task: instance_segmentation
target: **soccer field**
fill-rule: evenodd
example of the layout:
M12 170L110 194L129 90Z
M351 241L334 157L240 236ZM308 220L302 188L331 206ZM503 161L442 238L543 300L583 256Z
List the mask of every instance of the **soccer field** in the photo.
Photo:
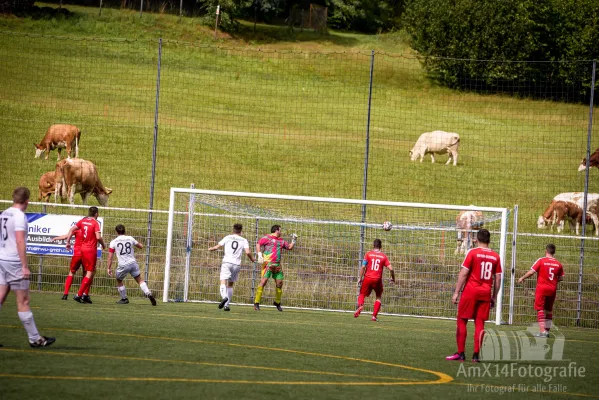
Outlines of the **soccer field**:
M31 349L16 313L14 296L10 294L0 313L0 388L1 399L123 398L258 399L276 398L331 399L374 398L378 399L417 398L499 397L503 391L511 397L532 398L568 398L599 397L598 367L595 358L599 350L599 332L579 329L562 329L565 339L563 361L473 364L444 361L444 357L455 351L455 321L380 316L378 323L372 322L366 313L356 320L351 314L305 311L287 309L281 313L265 306L259 313L248 307L232 306L232 312L219 311L216 304L161 303L152 308L147 300L133 299L130 305L121 306L114 304L117 298L96 296L92 305L60 300L60 294L34 293L31 301L37 325L43 335L57 337L57 342L49 348ZM473 324L469 324L467 356L471 356ZM573 376L572 364L585 368L584 376ZM556 369L567 372L568 378L545 370ZM523 327L501 327L501 331L517 330ZM556 393L538 393L539 388ZM545 371L540 377L534 373L541 369Z

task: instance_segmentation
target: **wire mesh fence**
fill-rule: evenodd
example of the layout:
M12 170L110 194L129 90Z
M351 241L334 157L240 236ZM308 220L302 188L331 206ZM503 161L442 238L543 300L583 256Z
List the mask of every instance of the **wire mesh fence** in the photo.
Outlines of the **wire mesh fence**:
M43 173L55 170L57 151L51 149L48 160L34 159L35 151L51 124L75 124L81 131L79 157L94 162L104 185L112 189L110 207L166 210L170 186L257 192L503 207L519 204L519 232L537 233L537 219L560 192L585 192L585 172L577 172L582 159L599 145L589 113L590 89L586 87L594 72L592 61L574 61L531 68L498 61L452 60L451 68L474 69L479 62L514 71L512 80L475 79L458 76L460 91L441 87L423 68L424 60L408 53L401 55L367 51L311 52L205 46L170 41L82 39L40 36L0 32L0 126L2 130L0 198L9 200L12 189L20 184L34 189ZM459 135L456 166L444 165L449 157L442 143L427 143L441 146L434 163L418 141L423 132L442 131ZM152 246L166 241L161 221L150 224L150 215L141 213L135 224ZM573 238L563 248L568 280L577 276L582 251ZM588 78L578 86L562 84L551 71L574 69ZM584 291L595 290L595 271L589 266L582 277ZM596 263L594 242L585 242L584 266ZM599 192L596 170L589 170L588 193ZM542 248L551 237L536 237L529 240ZM158 255L149 265L150 271L163 269ZM583 315L586 320L597 320L592 313ZM531 255L523 256L522 263L527 264Z

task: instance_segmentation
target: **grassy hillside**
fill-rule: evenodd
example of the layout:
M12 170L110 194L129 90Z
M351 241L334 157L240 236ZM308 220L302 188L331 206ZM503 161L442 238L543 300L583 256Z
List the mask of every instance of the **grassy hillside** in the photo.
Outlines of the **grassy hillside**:
M163 38L161 63L155 208L167 208L169 187L177 186L242 191L361 198L362 190L371 59L371 49L375 50L371 109L368 187L368 199L510 207L520 204L519 224L520 232L537 232L535 220L558 192L583 191L583 175L576 170L586 148L589 106L495 96L475 92L456 92L438 86L425 73L399 34L368 36L333 32L322 37L306 31L290 37L285 28L259 26L259 33L253 37L249 23L235 36L221 34L214 42L210 28L200 26L197 20L164 15L139 14L130 11L104 10L100 18L95 8L67 7L74 13L67 18L0 18L0 128L2 132L0 197L6 199L16 184L36 188L40 174L53 169L57 153L53 152L48 161L34 159L34 146L52 123L74 123L83 130L80 157L96 162L103 184L113 189L110 206L146 208L149 203L159 36ZM554 239L567 266L569 317L577 315L579 239L528 238L518 254L518 270L526 270L540 254L545 243ZM421 133L438 129L461 134L459 161L457 167L443 165L448 156L438 156L436 164L411 162L408 153ZM598 256L596 242L586 243L584 292L596 293ZM165 224L155 229L153 256L150 262L154 281L159 280L163 265ZM138 235L145 235L147 217L143 215L126 221ZM590 192L599 192L598 171L592 170ZM585 298L585 310L596 310L595 294ZM506 88L528 83L521 77L516 77ZM447 265L460 263L457 255ZM535 77L542 83L551 77ZM522 299L529 293L520 287ZM368 215L375 223L379 216ZM587 319L596 320L596 311ZM594 135L593 149L599 144Z

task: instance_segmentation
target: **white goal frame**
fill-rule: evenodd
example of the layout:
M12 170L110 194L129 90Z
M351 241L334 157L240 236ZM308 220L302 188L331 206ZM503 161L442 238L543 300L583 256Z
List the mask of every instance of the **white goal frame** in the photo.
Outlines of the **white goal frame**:
M499 252L501 263L503 269L500 288L497 298L495 322L499 326L502 322L503 294L504 290L507 231L509 213L507 208L493 207L481 207L438 204L380 201L333 198L271 194L244 192L222 191L185 188L171 188L169 202L167 237L166 254L164 276L163 302L168 302L170 278L173 232L174 218L176 213L181 213L175 211L175 198L177 193L253 198L304 201L323 203L333 203L369 206L385 206L424 209L440 209L460 211L476 211L501 213L501 228Z

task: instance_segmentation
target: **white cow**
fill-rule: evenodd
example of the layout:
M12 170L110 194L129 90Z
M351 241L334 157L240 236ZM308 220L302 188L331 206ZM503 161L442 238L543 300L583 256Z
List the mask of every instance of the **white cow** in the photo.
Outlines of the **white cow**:
M484 225L484 217L482 212L478 211L461 211L456 218L457 236L457 247L454 254L463 254L472 247L474 232L480 230Z
M430 154L433 164L435 161L434 154L444 154L449 153L449 157L446 163L446 165L450 163L453 157L453 165L456 166L457 162L459 142L460 142L460 136L456 133L451 133L442 131L425 132L420 136L413 148L410 152L411 160L414 161L420 157L420 162L422 162L426 154Z

